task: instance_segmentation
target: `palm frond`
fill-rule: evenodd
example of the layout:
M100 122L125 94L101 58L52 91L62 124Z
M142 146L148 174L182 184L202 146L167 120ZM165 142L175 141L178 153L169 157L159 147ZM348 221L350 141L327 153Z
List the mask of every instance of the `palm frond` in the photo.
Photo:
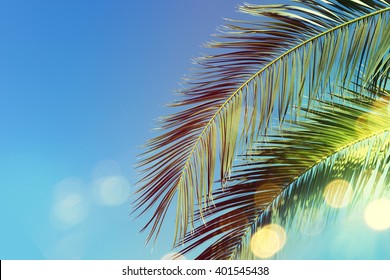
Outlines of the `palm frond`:
M387 171L390 167L390 117L389 108L390 94L385 91L373 93L349 91L342 96L333 94L333 101L319 101L305 117L271 130L268 136L255 144L253 149L249 150L246 155L240 156L242 163L235 166L228 188L215 191L215 206L204 215L205 223L200 225L192 232L187 234L182 243L187 245L182 251L183 255L214 238L219 239L197 257L201 259L216 259L255 258L249 247L250 239L259 227L272 223L282 224L287 227L311 205L325 205L323 196L324 190L328 183L336 179L352 182L369 171L383 172L386 184L390 184L390 176ZM354 190L354 196L359 197L364 191L363 184L355 182L357 186Z
M349 90L353 84L363 85L355 87L356 95L361 95L363 88L372 84L385 89L390 65L389 47L390 43L390 5L388 1L366 0L358 1L334 0L328 1L300 0L296 6L284 5L261 6L245 4L239 11L256 16L260 19L246 22L230 20L218 36L221 41L209 43L208 47L232 50L226 53L207 56L198 59L193 74L185 83L185 88L180 91L181 99L171 105L183 108L181 112L161 119L161 128L166 132L146 143L147 150L139 164L139 169L143 172L135 208L141 215L148 211L154 211L145 228L150 228L148 239L157 236L167 211L173 199L177 196L176 242L188 238L189 229L193 229L197 219L207 216L207 210L212 204L215 178L220 181L223 189L231 178L233 161L237 154L243 153L266 135L271 125L273 116L277 114L278 122L283 125L286 119L291 122L312 111L317 100L325 100L335 109L330 93L340 85ZM341 100L346 93L340 92Z

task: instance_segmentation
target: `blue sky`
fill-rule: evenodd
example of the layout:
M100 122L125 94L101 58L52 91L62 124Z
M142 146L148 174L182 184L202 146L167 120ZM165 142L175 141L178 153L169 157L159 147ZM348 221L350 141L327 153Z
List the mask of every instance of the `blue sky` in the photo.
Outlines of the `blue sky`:
M174 99L173 93L184 74L188 73L191 60L206 50L200 47L223 22L223 17L238 18L236 6L242 2L236 0L158 1L100 0L70 1L48 0L5 0L0 3L0 219L0 259L159 259L169 252L173 236L171 218L155 246L145 246L146 233L138 233L146 221L142 218L134 220L130 216L130 195L135 189L136 175L134 168L143 143L156 134L151 131L155 126L154 119L170 112L164 105ZM323 236L307 241L290 242L286 249L287 258L343 258L343 250L339 249L352 234L345 229L344 240L335 241L336 254L331 254L324 239L331 240L332 231L325 232ZM359 221L354 242L361 243L372 233ZM371 248L390 243L388 233L379 233ZM389 258L388 252L378 254L370 253L367 257Z
M0 259L52 259L61 258L104 259L157 259L169 251L172 238L171 230L162 235L157 245L144 247L146 235L137 233L146 220L141 219L134 221L129 217L130 201L115 201L115 193L110 203L100 201L96 191L103 178L110 177L120 190L134 191L135 173L133 166L144 142L153 135L154 119L169 112L163 105L171 101L182 76L188 72L190 61L202 52L201 46L223 21L221 17L236 17L235 7L241 2L232 0L196 1L135 1L121 0L109 1L97 0L91 1L8 0L0 2L0 155L0 218L1 222L0 243Z

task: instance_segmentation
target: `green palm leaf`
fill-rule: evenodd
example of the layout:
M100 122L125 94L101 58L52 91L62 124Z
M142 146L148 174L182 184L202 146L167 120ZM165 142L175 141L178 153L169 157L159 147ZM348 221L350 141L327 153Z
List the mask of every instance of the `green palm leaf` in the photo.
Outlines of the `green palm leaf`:
M388 171L390 167L390 133L389 92L366 92L358 95L354 92L340 96L333 95L333 102L320 101L305 117L270 132L266 140L256 143L253 149L241 158L242 162L235 167L228 190L215 190L215 206L203 216L206 222L187 235L183 242L187 247L181 252L184 254L217 236L218 240L199 255L199 259L216 259L255 258L249 247L250 239L259 227L271 223L281 224L291 230L298 227L290 227L298 222L307 209L312 210L314 204L324 206L325 217L329 216L330 208L325 207L323 194L326 186L334 180L342 180L354 186L354 202L365 193L366 182L361 182L368 171L383 175L383 182L377 186L385 185L387 187L379 190L378 197L386 189L390 192L390 175ZM368 191L375 193L375 188Z
M377 100L381 96L376 89L386 87L390 65L389 47L390 43L390 4L386 1L319 1L301 0L296 6L284 5L257 6L248 4L240 8L241 11L261 18L250 22L232 21L222 29L220 36L221 42L211 42L208 47L233 50L226 53L202 57L196 61L198 66L189 80L185 80L185 88L179 93L183 98L171 105L183 107L182 112L160 119L164 133L146 143L147 149L138 167L144 174L139 183L140 187L136 207L140 214L153 210L152 216L144 229L150 228L149 239L157 235L173 199L177 196L177 210L175 242L180 243L194 240L191 236L203 237L204 241L196 241L191 248L197 246L218 234L217 226L213 224L201 233L196 233L202 226L192 231L199 219L204 221L221 208L228 209L237 205L250 206L249 200L242 200L241 188L272 180L277 187L264 190L265 195L260 198L262 205L270 205L287 186L283 176L277 173L287 168L276 162L276 169L246 182L247 170L237 173L236 167L232 177L233 162L237 155L248 153L248 158L257 158L252 152L253 144L262 142L266 135L275 141L290 134L310 135L314 127L310 126L317 111L324 113L320 106L326 104L330 112L350 99L354 102L357 96ZM257 220L258 212L255 208L241 213L238 208L231 223L232 229L243 220ZM222 191L228 187L231 193L238 192L230 206ZM269 130L275 126L274 115L278 124L286 133L279 132L272 137ZM310 170L313 161L303 161L297 170ZM235 249L230 255L215 254L214 257L222 258L240 255L239 250ZM286 143L265 142L273 148L281 146L280 151ZM348 111L345 125L357 116ZM213 184L216 178L222 183L220 191ZM344 143L354 143L362 138L348 139ZM303 152L295 157L312 156ZM227 243L234 234L225 237ZM234 248L244 247L244 242ZM244 228L245 236L250 232ZM334 97L337 88L339 96ZM329 152L332 146L324 149ZM338 126L332 127L334 133ZM241 180L245 183L235 183Z

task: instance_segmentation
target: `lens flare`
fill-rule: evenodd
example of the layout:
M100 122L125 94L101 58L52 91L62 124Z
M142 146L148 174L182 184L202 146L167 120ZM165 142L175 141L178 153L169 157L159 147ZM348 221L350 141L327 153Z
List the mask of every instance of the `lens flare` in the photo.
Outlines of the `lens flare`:
M341 208L345 207L351 202L353 195L353 190L348 181L337 179L327 185L324 191L324 198L326 203L330 206L334 208Z
M366 135L369 133L373 133L377 131L382 129L387 126L390 120L390 116L389 111L390 105L389 98L384 98L376 101L372 105L372 109L370 112L364 113L359 117L357 118L356 123L356 130L359 134Z
M97 201L101 204L106 205L116 206L121 204L125 202L128 198L130 193L130 185L128 181L125 177L121 176L111 176L109 177L105 177L100 179L95 182L95 197Z
M87 217L89 210L89 205L88 200L83 190L85 188L83 182L76 178L67 178L59 183L56 187L56 193L54 198L53 205L50 217L52 222L55 227L62 229L67 229L75 225L80 223Z
M375 230L381 231L390 228L390 200L386 199L379 199L370 203L366 208L364 213L364 217L365 221L369 227Z
M53 210L56 217L62 222L69 225L78 223L84 218L83 209L83 199L81 195L77 194L73 194L65 197L61 200L55 205Z
M274 224L270 224L260 229L253 235L251 239L250 246L252 251L257 257L262 258L269 258L276 254L276 253L282 249L286 241L286 235L285 231L281 226Z

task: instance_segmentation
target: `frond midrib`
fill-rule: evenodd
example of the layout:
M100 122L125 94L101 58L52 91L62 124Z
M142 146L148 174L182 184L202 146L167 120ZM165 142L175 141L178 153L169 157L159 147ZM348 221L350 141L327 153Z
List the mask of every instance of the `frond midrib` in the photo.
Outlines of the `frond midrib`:
M219 114L228 104L232 99L236 96L253 80L263 72L276 63L291 53L313 41L317 40L319 38L337 30L357 22L361 20L381 14L390 11L390 6L389 8L382 9L346 22L342 24L329 29L317 35L306 40L287 51L282 54L270 62L253 75L241 85L238 89L233 92L219 108L207 123L204 127L201 133L194 144L186 160L179 179L177 186L181 185L185 172L188 167L194 152L200 140L214 121Z
M307 173L314 168L324 162L328 159L342 151L347 149L361 142L366 140L380 135L390 131L390 127L386 128L364 136L348 143L342 146L328 154L324 156L320 159L307 168L298 175L289 183L288 183L287 187L282 190L272 201L270 201L268 205L264 210L260 211L258 215L256 215L252 222L247 226L247 230L245 232L242 236L241 240L243 240L247 235L252 227L265 212L269 211L275 201L287 191L288 191L291 186ZM232 259L237 253L238 248L242 242L238 243L228 259Z

